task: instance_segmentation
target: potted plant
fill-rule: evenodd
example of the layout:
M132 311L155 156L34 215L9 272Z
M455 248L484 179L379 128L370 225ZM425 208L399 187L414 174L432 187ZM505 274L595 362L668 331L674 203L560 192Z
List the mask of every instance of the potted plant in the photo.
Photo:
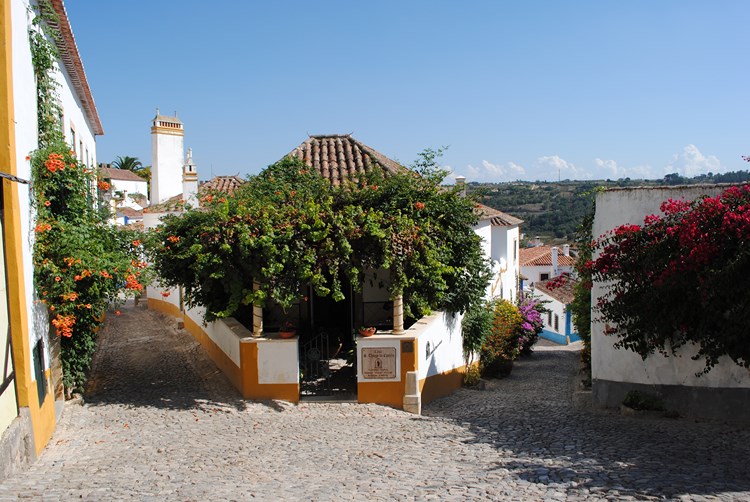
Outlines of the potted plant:
M285 339L293 338L296 334L296 329L293 324L289 321L285 321L279 331L279 337Z
M371 326L367 327L363 326L359 328L358 332L361 336L365 337L369 337L374 335L376 331L376 328Z

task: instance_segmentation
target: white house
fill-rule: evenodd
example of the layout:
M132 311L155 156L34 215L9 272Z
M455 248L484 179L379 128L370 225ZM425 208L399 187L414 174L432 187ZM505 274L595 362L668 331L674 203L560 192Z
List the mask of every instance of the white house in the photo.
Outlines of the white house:
M113 204L113 209L122 208L131 208L139 211L148 206L148 185L147 180L128 170L105 167L99 167L99 177L110 184L109 194Z
M533 293L535 297L545 302L544 306L548 309L546 316L543 315L543 331L539 336L557 343L566 344L581 340L573 325L571 312L568 306L574 301L574 288L576 281L571 275L566 273L554 278L543 281L535 282Z
M520 248L520 272L523 279L523 288L526 289L534 283L556 277L564 273L572 273L575 262L574 258L570 256L570 249L569 245L565 244L560 253L560 248L543 245L527 248Z
M345 397L359 402L385 404L419 413L421 403L447 394L460 387L465 369L461 332L461 316L438 312L418 320L408 328L403 325L402 297L392 298L388 290L388 272L370 270L360 293L352 289L343 301L335 302L328 297L318 297L312 293L282 316L272 307L252 307L250 330L234 319L218 320L204 325L202 308L185 308L179 289L168 291L158 288L148 288L148 307L182 318L186 327L201 343L215 362L245 397L256 399L282 399L296 402L311 395L310 375L323 368L321 379L340 370L336 363L324 356L331 344L329 340L318 345L316 331L343 333L345 348L357 359L356 371L348 375ZM371 170L380 170L384 176L407 171L403 166L348 135L312 136L290 152L336 186ZM519 220L496 210L480 206L480 220L474 230L484 238L484 254L494 260L496 274L491 288L496 294L513 300L517 297ZM162 189L145 216L145 227L157 225L161 215L181 212L186 200L187 183L180 194L174 186L170 199ZM306 336L282 337L280 327L282 320L291 316L309 328ZM242 180L226 178L212 180L213 189L232 191ZM356 336L356 328L363 325L375 326L379 331L371 337ZM159 157L164 149L157 137L153 142L156 149L153 165L160 166ZM186 161L182 174L185 181L190 170ZM174 180L177 175L172 168L169 178ZM179 151L169 153L170 158L179 156ZM178 123L167 118L159 118L163 122ZM157 135L164 131L151 129ZM165 184L167 177L159 173Z
M0 25L3 48L0 52L0 146L0 177L2 181L1 197L4 211L0 220L3 253L0 262L0 346L12 348L12 358L7 350L0 351L0 480L35 458L49 441L57 423L56 401L63 398L59 360L59 344L57 336L51 333L45 307L37 303L34 288L32 255L34 216L27 184L31 176L31 167L27 157L38 145L36 87L28 31L39 29L32 25L35 3L25 0L5 0L0 4L3 10ZM48 26L57 33L54 41L60 56L56 77L62 113L59 118L66 139L80 160L92 169L96 164L96 136L104 133L62 0L50 0L49 4L59 20Z
M499 210L480 204L476 207L481 219L475 227L475 232L483 238L484 244L484 255L492 259L493 275L488 290L488 296L493 297L499 297L514 302L518 298L520 265L519 256L519 243L520 235L519 226L523 221Z
M704 361L691 359L698 352L695 347L685 346L678 349L675 355L665 356L655 352L644 359L634 352L613 347L618 338L605 334L605 322L592 310L591 338L592 390L594 405L608 407L619 406L629 391L636 390L660 396L667 408L686 415L708 418L750 420L750 371L735 364L727 357L720 358L719 363L708 374L697 376L704 368ZM593 236L599 236L623 224L642 224L646 216L659 213L661 203L669 199L690 201L704 195L715 196L722 192L727 186L707 185L688 186L610 189L597 194L595 218L593 224ZM606 285L595 281L592 288L592 306L606 293ZM711 312L706 315L717 315Z

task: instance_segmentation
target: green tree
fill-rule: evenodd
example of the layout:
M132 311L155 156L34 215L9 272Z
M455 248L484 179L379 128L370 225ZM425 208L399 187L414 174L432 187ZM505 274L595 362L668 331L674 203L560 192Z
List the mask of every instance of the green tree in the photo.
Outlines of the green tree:
M139 159L135 157L125 156L119 156L113 161L112 166L118 169L127 170L133 172L137 172L144 167Z
M434 159L428 161L428 176L420 176L413 171L387 176L374 172L356 184L336 188L296 158L286 158L253 177L232 195L217 193L203 195L201 211L189 210L180 216L168 216L154 239L153 261L167 286L182 285L188 304L207 306L206 320L231 316L243 305L265 303L270 299L286 308L298 300L303 287L311 285L318 295L343 300L342 276L357 288L362 284L366 269L387 269L391 273L391 296L404 295L406 315L417 318L436 308L462 312L484 293L489 275L488 266L482 255L480 238L471 229L475 222L474 202L442 187ZM259 291L252 290L253 279L261 285Z

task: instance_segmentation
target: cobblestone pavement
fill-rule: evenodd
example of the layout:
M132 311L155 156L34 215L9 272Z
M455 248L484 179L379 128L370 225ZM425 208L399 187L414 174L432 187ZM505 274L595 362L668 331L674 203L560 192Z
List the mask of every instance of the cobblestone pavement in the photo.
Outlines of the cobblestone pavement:
M86 405L67 407L50 445L29 471L0 484L0 500L23 498L50 500L457 500L631 500L635 499L750 500L750 430L738 426L658 418L636 418L575 409L571 402L577 353L546 347L516 364L510 378L490 382L485 390L463 390L427 406L422 417L377 405L257 403L242 400L188 334L171 328L172 323L154 312L130 305L120 317L111 317L103 331Z

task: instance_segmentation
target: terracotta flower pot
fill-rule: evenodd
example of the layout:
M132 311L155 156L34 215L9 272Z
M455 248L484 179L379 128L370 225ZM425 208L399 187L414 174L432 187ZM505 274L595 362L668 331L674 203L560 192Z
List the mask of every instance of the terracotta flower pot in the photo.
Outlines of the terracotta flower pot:
M296 334L296 330L281 330L283 331L279 331L279 337L283 339L288 339L292 338L297 335Z
M360 328L358 331L361 336L365 337L369 337L374 335L376 331L376 328L372 327L368 328Z

